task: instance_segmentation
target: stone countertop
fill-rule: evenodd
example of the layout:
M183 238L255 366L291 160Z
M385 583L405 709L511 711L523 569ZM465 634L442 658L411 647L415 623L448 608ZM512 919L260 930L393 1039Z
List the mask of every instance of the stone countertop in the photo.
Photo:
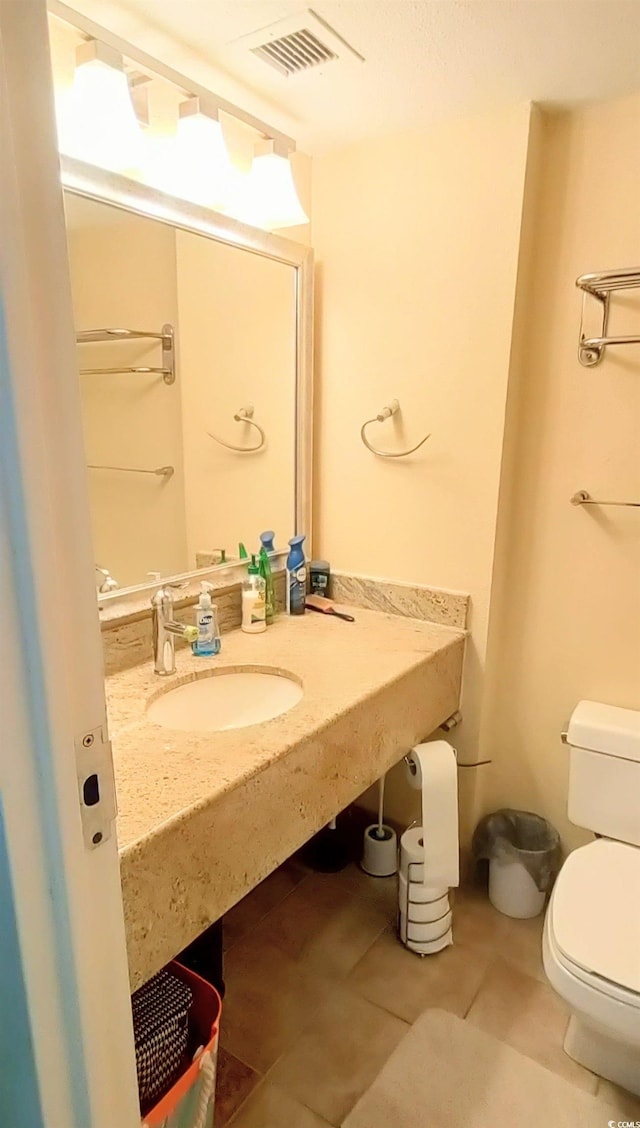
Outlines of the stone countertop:
M297 618L281 616L260 636L234 631L223 636L221 655L196 659L188 648L176 651L177 674L163 680L154 675L151 661L106 678L107 701L118 797L118 832L132 990L149 977L399 759L413 743L427 736L458 706L465 632L423 621L351 607L354 624L313 613ZM148 700L183 683L228 667L278 670L303 683L302 701L281 716L248 728L209 733L177 731L150 722L145 715Z

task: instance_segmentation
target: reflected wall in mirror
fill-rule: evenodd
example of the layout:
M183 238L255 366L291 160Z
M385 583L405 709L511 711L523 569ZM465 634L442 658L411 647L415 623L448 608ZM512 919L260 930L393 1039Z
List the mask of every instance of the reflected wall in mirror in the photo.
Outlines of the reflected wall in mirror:
M158 572L164 577L212 565L224 549L227 559L237 559L240 540L254 551L261 531L274 529L277 549L296 531L297 271L292 264L66 191L65 201L74 316L78 336L92 330L123 329L158 335L81 341L77 348L89 483L95 560L114 577L120 588L149 582L149 573ZM175 380L171 383L169 348L163 348L163 326L174 330Z

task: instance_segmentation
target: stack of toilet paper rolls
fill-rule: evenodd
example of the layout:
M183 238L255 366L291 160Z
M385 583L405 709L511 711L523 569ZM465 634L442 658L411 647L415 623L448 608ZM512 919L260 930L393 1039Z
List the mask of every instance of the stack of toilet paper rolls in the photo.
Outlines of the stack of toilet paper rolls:
M416 746L405 760L407 776L411 786L422 791L422 825L409 828L402 836L400 846L399 889L399 928L401 941L411 950L423 955L436 953L453 943L452 914L449 899L449 888L459 884L458 805L457 796L457 767L455 750L445 741L436 741Z

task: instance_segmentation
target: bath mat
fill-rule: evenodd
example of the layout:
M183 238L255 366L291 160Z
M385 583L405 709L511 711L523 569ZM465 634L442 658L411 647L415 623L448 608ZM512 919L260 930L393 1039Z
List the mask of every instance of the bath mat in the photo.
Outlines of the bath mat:
M376 1079L343 1122L343 1128L518 1128L604 1128L608 1121L620 1122L620 1114L595 1097L581 1090L527 1057L448 1012L434 1009L425 1011L401 1041Z

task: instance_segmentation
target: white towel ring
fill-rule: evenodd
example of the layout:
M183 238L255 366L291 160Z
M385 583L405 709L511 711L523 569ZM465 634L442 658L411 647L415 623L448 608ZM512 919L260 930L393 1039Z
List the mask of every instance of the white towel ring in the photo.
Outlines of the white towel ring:
M239 453L256 453L264 449L266 445L266 438L264 430L253 420L254 409L253 405L249 404L239 409L233 416L234 421L248 424L256 429L259 435L259 442L253 446L240 446L229 443L210 432L206 432L212 439L227 449Z
M366 433L366 428L371 424L375 422L383 422L397 413L400 409L400 405L398 399L393 399L389 404L384 407L382 411L372 418L363 423L360 433L363 442L367 449L376 455L383 458L403 458L415 452L431 437L429 433L419 442L414 446L404 451L393 452L380 450L372 445L367 438Z

